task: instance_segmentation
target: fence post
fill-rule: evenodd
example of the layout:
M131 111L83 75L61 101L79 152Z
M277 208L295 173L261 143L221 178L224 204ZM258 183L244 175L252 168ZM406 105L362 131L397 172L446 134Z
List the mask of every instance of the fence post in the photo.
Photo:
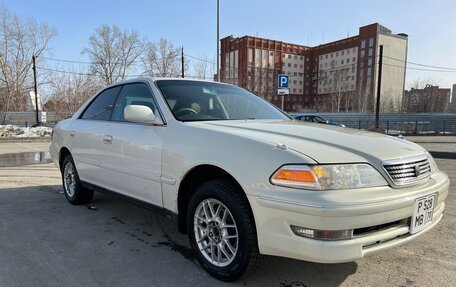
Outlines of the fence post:
M28 126L28 122L26 120L25 125L26 129Z
M391 121L387 120L386 134L389 134L389 122Z
M415 120L415 130L414 134L416 135L418 130L418 120Z
M446 130L446 122L447 121L443 120L443 134L445 134Z
M361 120L358 120L358 128L360 131L361 127Z

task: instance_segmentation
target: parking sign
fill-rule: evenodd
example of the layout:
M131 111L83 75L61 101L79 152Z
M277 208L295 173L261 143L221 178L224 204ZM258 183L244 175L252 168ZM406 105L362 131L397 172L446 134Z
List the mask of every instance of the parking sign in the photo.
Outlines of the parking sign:
M278 88L281 89L288 89L289 87L289 75L285 74L279 74L278 77Z

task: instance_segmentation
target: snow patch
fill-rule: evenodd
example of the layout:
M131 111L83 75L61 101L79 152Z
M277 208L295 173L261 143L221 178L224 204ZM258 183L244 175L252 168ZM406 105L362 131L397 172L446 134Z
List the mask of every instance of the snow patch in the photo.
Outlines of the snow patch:
M41 137L43 138L50 137L52 132L52 128L48 127L21 127L14 125L0 125L0 138L37 138Z

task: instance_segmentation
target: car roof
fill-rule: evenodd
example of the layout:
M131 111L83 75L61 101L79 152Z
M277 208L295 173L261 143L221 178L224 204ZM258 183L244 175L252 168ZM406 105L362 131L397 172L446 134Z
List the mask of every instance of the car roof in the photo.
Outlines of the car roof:
M212 81L214 80L207 80L195 79L185 78L165 77L139 77L132 79L124 80L117 82L105 87L106 88L113 86L125 84L134 83L140 81L145 81L154 82L154 83L158 81L171 81L169 80L178 81L190 81L197 82L214 83L231 86L234 86L232 85L227 83Z

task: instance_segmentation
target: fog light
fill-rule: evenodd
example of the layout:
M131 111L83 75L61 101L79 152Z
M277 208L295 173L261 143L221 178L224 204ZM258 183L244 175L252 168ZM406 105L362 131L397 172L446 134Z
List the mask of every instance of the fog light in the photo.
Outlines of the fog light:
M318 230L310 229L293 225L289 226L295 234L299 236L316 239L321 240L341 240L350 239L352 238L353 230Z

